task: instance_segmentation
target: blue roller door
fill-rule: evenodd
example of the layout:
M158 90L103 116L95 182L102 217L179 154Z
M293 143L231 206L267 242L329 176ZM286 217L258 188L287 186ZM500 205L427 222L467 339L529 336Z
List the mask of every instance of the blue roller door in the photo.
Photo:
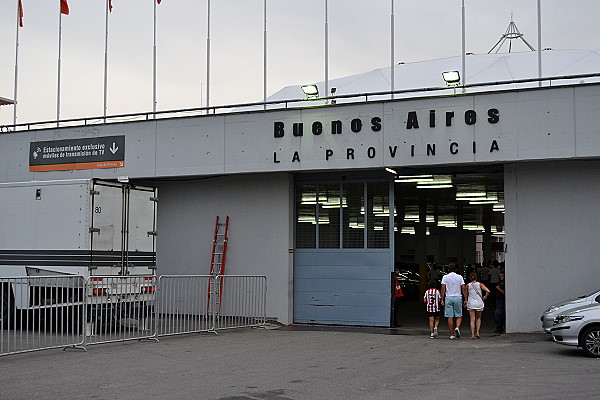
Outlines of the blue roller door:
M302 323L379 326L390 326L390 287L391 253L389 249L379 250L366 249L348 250L302 250L296 250L294 266L294 322Z

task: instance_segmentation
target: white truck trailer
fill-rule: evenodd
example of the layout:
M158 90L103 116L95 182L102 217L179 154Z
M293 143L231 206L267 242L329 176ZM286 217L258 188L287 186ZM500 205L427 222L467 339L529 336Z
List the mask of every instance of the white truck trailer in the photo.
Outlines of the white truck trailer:
M4 322L13 311L35 308L56 307L68 299L82 301L86 295L88 304L114 308L135 303L137 307L154 298L156 261L155 249L157 189L125 183L103 181L94 179L77 179L56 181L38 181L0 184L0 278L29 278L16 280L6 279L2 282L2 317ZM79 276L87 285L87 295L82 290L69 289L58 284L52 288L38 287L46 281L34 278L49 276ZM100 307L90 307L87 318L89 323L99 311Z

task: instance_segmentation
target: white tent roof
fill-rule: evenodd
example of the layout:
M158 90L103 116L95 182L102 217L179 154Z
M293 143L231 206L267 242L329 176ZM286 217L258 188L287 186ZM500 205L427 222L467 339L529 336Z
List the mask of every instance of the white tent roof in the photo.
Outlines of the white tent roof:
M466 85L526 79L534 79L538 77L538 53L533 51L509 53L472 55L466 56ZM462 60L460 56L434 60L399 64L395 66L395 90L405 90L426 88L447 87L440 74L445 71L461 70ZM542 52L542 74L543 78L600 73L600 49L591 51L587 50L546 50ZM390 91L390 66L368 72L341 78L329 80L329 88L336 88L335 96ZM271 101L301 99L306 97L301 89L301 85L315 83L305 82L301 84L285 87L272 95L266 100ZM502 89L538 86L537 82L523 84L502 85ZM485 89L477 88L473 91L498 90L498 86L491 86ZM583 83L600 81L600 78L585 78ZM321 92L324 90L324 82L315 82ZM423 92L410 95L413 96L423 96ZM327 93L320 93L320 96L325 97ZM407 97L404 94L396 97ZM439 91L432 94L441 94ZM553 81L552 85L558 84Z

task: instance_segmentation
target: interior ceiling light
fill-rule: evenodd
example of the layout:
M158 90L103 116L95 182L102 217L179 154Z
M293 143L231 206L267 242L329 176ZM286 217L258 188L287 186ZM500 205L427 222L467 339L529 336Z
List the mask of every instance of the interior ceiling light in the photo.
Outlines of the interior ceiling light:
M434 180L434 176L432 175L412 175L410 176L397 176L395 180L395 182L400 183L410 183L429 182L433 182Z
M428 184L435 185L448 184L452 184L452 177L448 175L439 175L433 177L433 180L423 181L422 184L425 185L430 185Z
M458 192L457 190L456 197L457 199L470 198L486 197L487 195L486 191L480 192Z
M417 187L417 189L438 189L451 188L454 186L451 184L433 184L429 185L425 184L419 184L415 187Z
M310 85L305 85L301 86L302 91L308 96L315 96L315 97L319 95L319 91L317 85L315 84L308 84Z
M397 173L394 169L388 168L386 166L385 170L390 173L396 175L397 175Z
M474 205L494 204L496 204L499 202L497 200L480 200L476 201L469 201L469 204Z

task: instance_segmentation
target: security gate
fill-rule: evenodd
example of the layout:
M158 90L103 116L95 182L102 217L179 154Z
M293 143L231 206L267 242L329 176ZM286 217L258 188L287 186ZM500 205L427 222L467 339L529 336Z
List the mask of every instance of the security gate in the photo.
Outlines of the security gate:
M296 246L294 253L294 323L382 326L390 326L390 274L393 265L392 238L393 226L392 199L393 187L388 179L370 182L345 180L340 183L296 184Z

